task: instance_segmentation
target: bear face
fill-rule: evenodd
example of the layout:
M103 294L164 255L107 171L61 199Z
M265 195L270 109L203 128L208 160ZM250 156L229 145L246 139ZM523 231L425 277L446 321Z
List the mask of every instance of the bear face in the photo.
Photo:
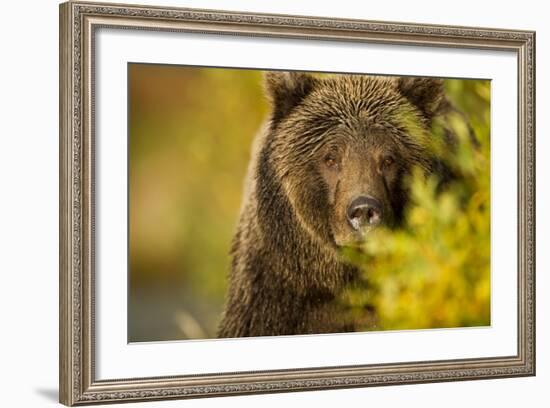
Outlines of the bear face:
M400 224L407 201L407 188L404 181L414 166L430 172L436 159L430 154L430 129L432 120L447 107L442 81L437 79L377 77L362 75L338 75L322 78L303 73L269 72L266 76L266 87L273 106L270 137L271 163L300 224L319 244L334 249L364 241L371 230L379 225L394 227Z

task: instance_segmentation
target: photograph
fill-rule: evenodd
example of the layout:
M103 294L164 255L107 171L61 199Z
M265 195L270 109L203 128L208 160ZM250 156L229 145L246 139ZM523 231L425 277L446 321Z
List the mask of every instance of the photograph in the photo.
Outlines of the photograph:
M541 1L526 0L511 7L495 2L467 1L448 6L437 0L354 1L154 0L31 0L3 2L1 99L4 107L0 128L2 273L2 362L3 407L282 408L358 406L398 408L535 408L548 405L550 385L550 327L541 311L549 309L550 260L544 244L550 241L550 194L544 174L550 174L550 114L550 98L540 89L549 89L550 81L536 71L550 69L550 15Z
M67 405L166 400L535 376L536 369L535 322L535 31L522 28L521 22L499 28L468 23L404 21L397 15L318 16L266 12L83 2L75 0L59 6L59 401Z
M128 343L158 341L476 327L491 326L491 80L270 70L155 64L130 62L127 66L128 143Z

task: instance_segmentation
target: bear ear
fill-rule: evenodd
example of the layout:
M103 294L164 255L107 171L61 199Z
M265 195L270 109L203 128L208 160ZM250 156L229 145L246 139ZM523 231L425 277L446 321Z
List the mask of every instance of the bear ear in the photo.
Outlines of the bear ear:
M445 96L444 81L436 78L401 77L396 80L396 84L399 91L405 97L422 112L429 121L435 116L442 112L447 103Z
M283 118L309 94L313 89L317 81L314 77L306 73L300 72L281 72L271 71L266 73L264 82L267 95L272 103L273 111L272 121L277 122Z

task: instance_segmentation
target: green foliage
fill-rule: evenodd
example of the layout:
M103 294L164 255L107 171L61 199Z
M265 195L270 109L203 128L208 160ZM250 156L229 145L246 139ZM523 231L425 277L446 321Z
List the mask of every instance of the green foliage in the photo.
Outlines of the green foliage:
M444 131L442 123L435 123L433 131L434 136L433 150L459 177L442 186L436 175L427 176L418 169L408 179L412 197L403 228L392 230L382 227L371 234L359 249L347 249L344 254L361 268L363 283L345 291L341 300L349 306L359 321L367 320L362 330L384 330L479 326L490 324L490 156L489 107L490 83L486 81L454 81L447 81L448 90L456 105L465 112L475 133L478 144L473 142L465 118L457 113L447 117L447 126L456 134L458 141L454 149L442 143ZM374 326L371 318L364 318L372 312L365 312L366 308L375 311Z

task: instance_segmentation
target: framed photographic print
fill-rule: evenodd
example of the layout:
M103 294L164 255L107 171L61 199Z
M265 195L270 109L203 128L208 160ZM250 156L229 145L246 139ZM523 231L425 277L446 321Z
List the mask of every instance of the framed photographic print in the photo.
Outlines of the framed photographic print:
M535 375L535 33L530 31L443 26L80 2L70 2L60 5L60 401L66 405L151 400Z

